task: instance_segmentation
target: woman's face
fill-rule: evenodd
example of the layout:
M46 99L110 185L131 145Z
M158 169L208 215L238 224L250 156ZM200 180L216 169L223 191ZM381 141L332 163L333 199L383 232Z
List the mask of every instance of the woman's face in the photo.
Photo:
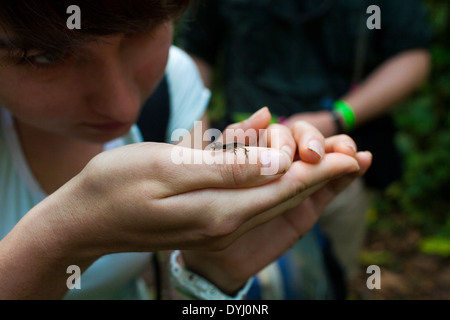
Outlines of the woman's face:
M19 126L27 126L41 131L68 136L94 142L104 142L125 134L136 120L143 102L157 86L164 73L172 40L172 23L168 22L149 32L140 34L118 35L98 38L98 41L87 43L76 49L75 55L69 55L58 58L44 52L32 51L27 54L32 63L24 62L19 64L8 56L6 50L0 48L0 104L11 112ZM0 31L0 40L5 36Z

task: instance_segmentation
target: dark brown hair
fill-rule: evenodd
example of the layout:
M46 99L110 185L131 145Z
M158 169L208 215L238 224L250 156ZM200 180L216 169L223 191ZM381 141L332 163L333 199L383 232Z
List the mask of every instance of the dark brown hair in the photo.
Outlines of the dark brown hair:
M7 32L7 47L26 52L31 49L36 49L54 52L71 49L97 36L104 36L114 34L135 32L151 28L165 21L179 17L189 4L190 0L83 0L79 1L65 0L0 0L0 28ZM67 13L67 8L71 5L78 5L81 11L81 29L70 30L66 24L70 14Z

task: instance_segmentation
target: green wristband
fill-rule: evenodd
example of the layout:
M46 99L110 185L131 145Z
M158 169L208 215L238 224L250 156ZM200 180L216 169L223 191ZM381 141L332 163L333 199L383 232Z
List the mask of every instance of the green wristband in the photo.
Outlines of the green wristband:
M333 109L341 115L344 121L344 128L346 132L352 131L355 127L355 121L356 123L355 115L352 109L349 104L344 101L341 100L334 102Z

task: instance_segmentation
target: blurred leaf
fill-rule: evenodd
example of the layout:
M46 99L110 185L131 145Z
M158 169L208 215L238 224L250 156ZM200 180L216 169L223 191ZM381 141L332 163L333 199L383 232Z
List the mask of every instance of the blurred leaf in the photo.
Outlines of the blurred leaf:
M375 251L363 250L360 254L359 260L362 265L379 265L387 266L392 264L394 259L391 253L387 251Z
M424 253L429 254L438 255L445 258L450 257L450 238L446 237L436 236L432 237L428 237L423 239L420 244L420 250Z

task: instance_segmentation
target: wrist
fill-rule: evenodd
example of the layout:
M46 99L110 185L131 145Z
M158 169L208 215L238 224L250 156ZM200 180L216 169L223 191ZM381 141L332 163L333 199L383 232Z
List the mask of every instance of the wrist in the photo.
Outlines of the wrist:
M253 282L253 278L249 279L238 291L233 294L224 293L223 291L208 280L200 275L194 273L185 266L181 258L180 251L176 250L171 254L170 263L170 279L173 286L183 298L190 299L217 300L241 300L245 298Z
M344 126L342 116L335 110L330 110L329 112L332 119L333 124L335 129L335 134L342 134L344 131Z
M180 261L182 266L206 279L227 295L233 296L243 288L248 280L248 278L243 279L232 277L230 270L225 270L221 267L226 263L215 262L211 262L204 254L191 251L186 252L181 252L180 257ZM210 254L214 256L214 253ZM197 257L198 253L200 256Z
M96 220L98 208L98 204L94 205L89 198L89 194L85 179L78 175L42 201L30 212L32 217L35 222L36 229L47 242L46 246L52 247L56 259L63 260L67 260L73 264L85 264L85 262L91 263L100 257L110 252L98 239L101 235L101 231Z
M339 101L334 102L332 110L340 116L339 118L341 121L342 127L344 132L350 132L354 130L356 122L356 119L355 114L352 107L346 102L342 100L337 100Z
M34 208L28 214L33 221L30 225L35 234L34 237L41 242L44 249L53 255L55 260L65 263L76 264L80 266L87 263L91 263L106 253L101 251L95 243L95 239L90 236L94 233L88 231L89 221L80 215L80 211L85 211L73 200L78 199L74 193L61 189L49 196ZM74 199L63 196L66 192Z

